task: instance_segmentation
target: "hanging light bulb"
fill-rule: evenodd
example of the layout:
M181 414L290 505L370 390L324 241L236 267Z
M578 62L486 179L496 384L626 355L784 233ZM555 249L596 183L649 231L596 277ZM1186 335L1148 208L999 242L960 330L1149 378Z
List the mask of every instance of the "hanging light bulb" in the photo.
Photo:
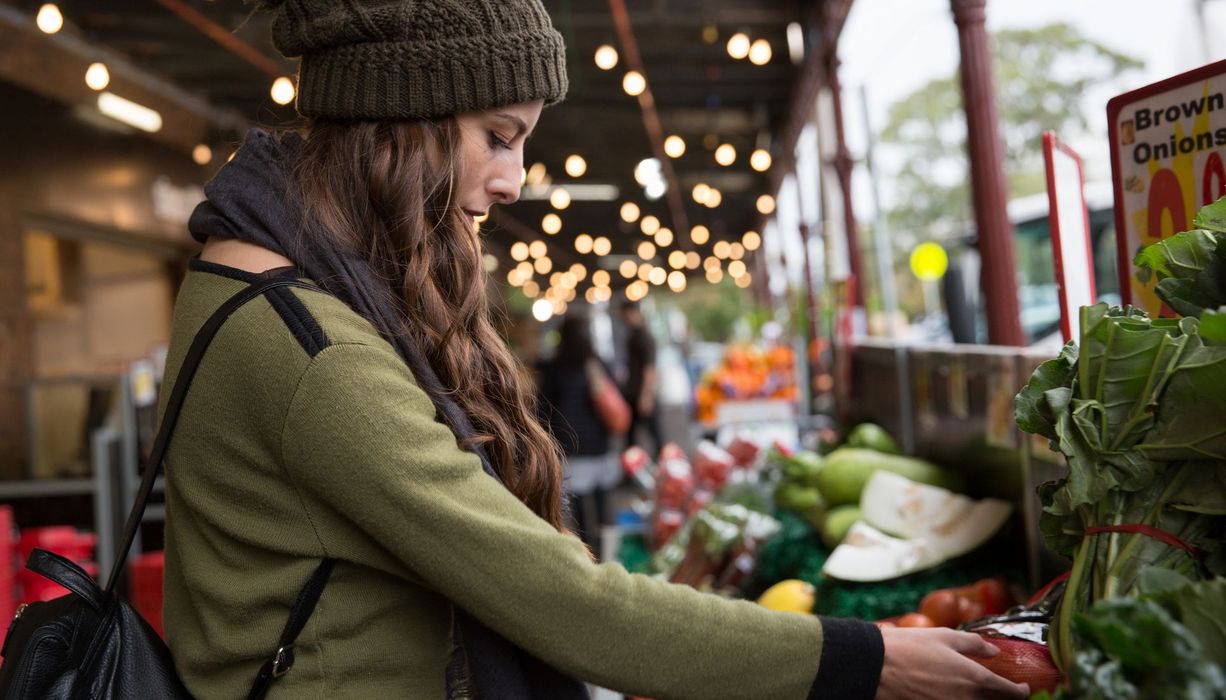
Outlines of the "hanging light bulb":
M597 66L603 70L610 70L616 66L619 60L619 55L615 48L606 44L598 47L595 53L594 59Z
M655 267L650 272L648 281L655 286L663 285L667 280L669 272L661 267Z
M640 228L643 234L650 236L654 235L661 227L660 221L657 217L650 215L646 215L640 222Z
M562 187L556 187L550 194L550 203L555 209L564 210L571 204L572 198L568 190Z
M760 246L762 241L761 239L761 235L752 230L745 233L742 238L742 244L747 251L756 251Z
M529 252L531 257L535 259L544 257L547 252L547 244L540 240L532 242L529 246Z
M751 46L748 52L748 57L751 63L758 66L763 66L770 62L773 53L770 43L765 39L757 39Z
M730 37L727 43L727 49L728 53L733 59L742 60L748 56L751 48L751 43L749 37L745 34L741 32L737 32Z
M675 250L668 255L668 262L669 266L676 270L680 270L686 266L686 255L685 251Z
M603 256L608 255L611 251L611 241L607 237L601 236L594 240L593 245L593 253L598 256Z
M104 63L96 62L88 66L85 76L85 82L88 87L96 91L100 91L105 89L109 85L110 79L109 71Z
M212 160L213 156L212 149L206 144L200 143L193 148L192 155L193 161L200 165L206 165Z
M656 247L651 241L642 241L637 248L637 253L640 258L644 260L652 260L656 255Z
M630 279L634 278L637 273L638 265L632 260L626 259L619 265L618 272L623 278Z
M724 143L717 148L715 152L715 158L716 162L725 167L733 164L736 159L736 151L735 147L728 143Z
M654 236L656 245L663 247L668 247L674 242L674 235L670 228L660 228Z
M572 154L565 160L564 168L568 175L574 178L582 177L586 173L587 165L586 160L577 154Z
M717 259L727 259L730 254L730 245L727 241L721 240L715 243L713 247L713 253Z
M768 151L758 148L750 155L750 164L753 169L759 172L764 172L769 169L772 163L772 159Z
M638 220L640 213L639 207L633 202L629 202L622 203L620 210L620 216L623 221L627 223L632 223Z
M542 323L549 320L554 314L554 307L553 303L546 299L537 299L532 306L532 313L535 319Z
M728 264L728 274L734 278L742 277L747 271L747 266L742 260L734 260Z
M677 135L671 135L665 139L664 148L666 155L672 158L679 158L685 153L686 147L684 139Z
M550 213L544 216L541 223L541 228L546 234L553 235L557 234L562 229L562 219L556 214Z
M716 208L722 203L722 193L716 188L712 187L709 191L706 199L704 203L708 208Z
M668 274L667 279L668 286L673 291L678 293L685 290L687 283L685 274L677 270L676 270Z
M646 87L646 81L644 77L641 73L632 70L626 73L623 79L623 89L629 96L637 96L643 93Z
M530 254L529 245L521 241L517 241L510 247L510 254L513 260L520 262L527 260Z
M699 268L702 262L701 256L695 251L686 252L685 263L686 269L695 270Z
M591 276L592 282L596 287L607 286L611 283L611 274L606 270L601 269L593 272Z
M775 211L775 200L770 194L764 194L759 197L756 202L756 207L759 213L765 215L769 215Z
M691 240L698 245L703 245L707 243L710 237L709 229L705 226L700 224L695 226L691 230Z
M705 183L700 182L695 185L692 190L692 196L695 202L702 204L706 204L705 203L711 190L710 186Z
M36 24L40 30L47 34L52 34L56 33L62 29L64 21L63 16L58 6L52 3L46 3L41 6L36 16Z
M581 254L587 254L593 251L593 239L588 233L582 233L576 237L574 245L577 252Z
M287 105L294 101L296 92L295 87L291 79L285 76L280 76L273 83L270 90L270 95L274 102L281 105Z

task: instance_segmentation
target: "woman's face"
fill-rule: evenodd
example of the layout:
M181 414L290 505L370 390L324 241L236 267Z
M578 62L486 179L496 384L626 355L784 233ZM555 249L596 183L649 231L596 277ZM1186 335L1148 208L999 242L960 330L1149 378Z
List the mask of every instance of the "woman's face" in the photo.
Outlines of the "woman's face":
M525 142L535 128L543 107L542 100L530 102L483 111L464 113L456 117L461 135L461 150L462 164L458 203L472 224L475 217L485 215L493 204L510 204L519 199Z

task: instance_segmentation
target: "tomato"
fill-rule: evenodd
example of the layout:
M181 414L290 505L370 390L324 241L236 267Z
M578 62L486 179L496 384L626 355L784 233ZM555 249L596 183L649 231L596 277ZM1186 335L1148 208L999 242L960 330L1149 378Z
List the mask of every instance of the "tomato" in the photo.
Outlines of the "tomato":
M908 628L932 627L936 626L933 621L925 615L918 613L908 613L897 619L897 627Z
M961 622L959 607L959 599L951 589L932 591L924 597L919 608L919 612L931 619L936 626L947 627L954 627Z
M959 597L957 600L957 608L958 622L962 623L977 619L984 616L985 612L985 606L980 602L971 598L965 597Z
M999 578L983 579L975 584L979 600L984 606L985 614L1001 614L1013 605L1013 600L1003 581Z

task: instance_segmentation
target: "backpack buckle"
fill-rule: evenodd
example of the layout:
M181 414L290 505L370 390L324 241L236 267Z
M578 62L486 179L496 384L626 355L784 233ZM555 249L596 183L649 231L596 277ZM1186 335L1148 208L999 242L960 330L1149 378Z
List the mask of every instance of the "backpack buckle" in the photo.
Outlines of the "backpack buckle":
M291 644L278 648L274 657L271 672L272 678L279 678L289 671L294 662L293 645Z

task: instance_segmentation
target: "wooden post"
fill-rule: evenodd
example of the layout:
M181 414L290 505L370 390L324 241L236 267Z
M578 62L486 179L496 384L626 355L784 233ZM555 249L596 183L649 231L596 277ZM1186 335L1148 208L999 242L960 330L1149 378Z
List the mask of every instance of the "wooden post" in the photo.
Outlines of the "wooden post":
M864 303L862 291L862 258L859 244L858 231L851 192L852 171L854 163L846 144L841 96L841 87L838 76L838 58L832 55L827 66L827 80L831 93L835 129L836 149L833 161L840 185L850 271L848 298L850 308L862 307Z
M998 130L998 119L992 73L992 62L985 25L985 0L950 0L958 32L961 55L961 79L966 116L971 181L979 250L982 262L981 282L985 298L989 342L998 345L1023 345L1025 341L1020 324L1013 227L1007 216L1006 182L1003 167L1003 150Z

